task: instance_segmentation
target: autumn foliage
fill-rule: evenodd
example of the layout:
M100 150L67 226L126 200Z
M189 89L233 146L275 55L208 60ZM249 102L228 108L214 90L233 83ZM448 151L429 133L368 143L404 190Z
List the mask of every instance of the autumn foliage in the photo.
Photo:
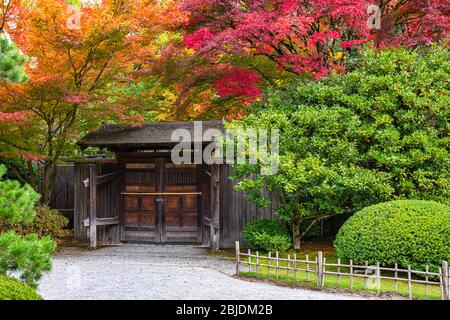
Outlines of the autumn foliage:
M181 7L189 12L189 21L184 26L187 32L184 38L184 44L196 51L197 55L215 65L225 56L234 56L238 53L243 56L263 56L276 64L280 72L288 72L318 79L333 71L344 72L345 62L355 46L372 41L376 46L401 45L412 47L438 41L445 38L450 28L449 12L450 6L446 0L421 0L417 1L393 0L384 1L352 0L279 0L275 1L261 0L238 1L234 0L184 0ZM248 78L242 81L248 82L252 80Z
M0 66L11 75L19 75L9 61L18 60L27 77L0 78L0 156L25 157L30 160L45 159L43 199L48 199L47 185L54 175L59 157L74 151L73 143L80 135L106 121L137 124L151 120L236 119L248 112L251 103L263 99L264 90L286 86L294 77L320 79L333 72L344 73L352 57L358 54L359 46L368 42L377 47L394 46L415 47L446 40L449 30L449 3L445 0L386 0L373 2L368 0L104 0L36 0L32 1L11 0L0 3L0 30L20 51L9 51L9 60Z

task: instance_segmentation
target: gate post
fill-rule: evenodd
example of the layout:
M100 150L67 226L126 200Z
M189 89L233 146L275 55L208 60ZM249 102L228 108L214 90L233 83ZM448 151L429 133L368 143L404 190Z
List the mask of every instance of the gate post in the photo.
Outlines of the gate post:
M220 176L219 165L215 164L211 164L211 177L212 181L211 182L213 202L211 220L211 247L212 251L219 251L220 243L219 244L220 238L220 183L219 185L220 180Z
M95 248L97 243L97 237L96 230L97 232L96 209L97 183L96 164L89 164L89 196L90 194L89 201L89 238L90 248Z

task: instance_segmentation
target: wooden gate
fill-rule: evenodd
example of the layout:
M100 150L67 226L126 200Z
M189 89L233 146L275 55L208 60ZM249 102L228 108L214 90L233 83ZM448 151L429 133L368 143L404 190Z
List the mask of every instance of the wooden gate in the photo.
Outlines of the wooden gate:
M201 173L200 166L194 165L173 165L168 158L129 158L123 160L123 184L121 193L123 206L123 212L122 241L165 243L202 243L201 227Z

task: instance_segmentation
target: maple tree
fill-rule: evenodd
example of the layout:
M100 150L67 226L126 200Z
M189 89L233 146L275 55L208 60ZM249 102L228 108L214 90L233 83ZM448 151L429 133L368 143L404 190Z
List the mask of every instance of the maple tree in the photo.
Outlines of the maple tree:
M15 134L4 137L17 155L45 160L41 186L42 200L47 203L51 197L53 180L55 176L57 163L69 141L77 138L76 130L78 125L88 122L94 127L102 120L141 122L144 118L138 114L131 114L122 100L111 95L111 86L119 86L124 82L128 84L127 74L137 69L137 63L142 56L152 54L152 47L144 41L151 41L149 36L143 38L141 30L145 29L155 37L161 25L161 18L167 8L155 0L106 0L101 2L75 3L70 4L63 0L36 0L23 5L18 2L11 3L18 14L10 16L11 21L8 33L23 53L32 58L26 69L29 76L28 83L2 83L0 107L0 111L11 115L17 112L27 113L28 126L19 125L14 126ZM170 20L170 14L165 15Z
M212 66L217 66L227 61L224 57L240 55L245 56L259 56L273 62L278 71L319 79L333 71L340 73L345 71L345 62L355 50L355 46L371 41L377 46L395 45L416 46L438 41L446 37L450 27L449 13L450 5L446 0L381 0L377 1L359 0L247 0L243 1L229 0L184 0L181 7L189 13L189 21L183 26L187 32L184 38L184 44ZM242 94L240 87L249 86L251 81L256 85L259 79L251 74L240 79L242 85L234 85L236 94ZM251 64L246 68L260 73L263 77L267 76Z

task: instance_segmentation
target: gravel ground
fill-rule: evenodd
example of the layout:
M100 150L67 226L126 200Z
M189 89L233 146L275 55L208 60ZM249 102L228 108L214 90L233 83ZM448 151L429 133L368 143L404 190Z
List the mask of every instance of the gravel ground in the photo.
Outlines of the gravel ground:
M233 277L235 266L231 260L221 256L207 254L207 249L195 246L143 245L122 245L113 247L106 247L95 250L73 247L65 247L54 256L52 271L42 278L38 291L46 299L192 299L196 300L211 299L225 300L230 299L254 299L258 300L277 299L300 299L304 300L327 299L362 299L354 296L278 286L268 283L246 281Z

